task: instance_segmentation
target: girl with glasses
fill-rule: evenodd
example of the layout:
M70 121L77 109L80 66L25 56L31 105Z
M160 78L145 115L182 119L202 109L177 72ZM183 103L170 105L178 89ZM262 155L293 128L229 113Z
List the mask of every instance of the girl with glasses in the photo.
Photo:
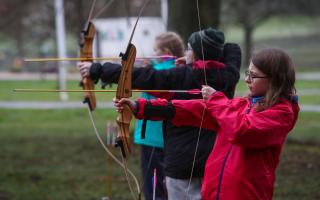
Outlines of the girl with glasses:
M148 102L139 98L137 102L127 99L115 100L116 109L121 112L123 104L129 104L137 118L160 119L169 119L177 126L185 125L205 128L216 131L217 135L214 147L206 163L204 179L202 187L202 200L209 200L219 199L223 200L272 199L274 189L275 175L281 152L288 134L293 129L298 116L299 108L295 94L295 72L291 58L280 49L263 49L253 55L245 79L250 93L245 97L229 99L222 93L208 86L202 88L203 99L191 100L174 100L170 102L161 99Z

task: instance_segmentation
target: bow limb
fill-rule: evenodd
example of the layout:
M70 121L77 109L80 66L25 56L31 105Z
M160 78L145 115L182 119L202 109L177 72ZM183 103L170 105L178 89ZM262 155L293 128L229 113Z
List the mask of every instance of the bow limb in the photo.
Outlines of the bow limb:
M86 58L89 60L84 60L91 62L93 57L93 42L96 31L94 24L90 21L88 21L85 26L80 35L80 58ZM83 102L88 104L89 107L92 112L96 107L96 98L94 92L90 91L85 91L84 94L84 98ZM84 90L94 90L94 82L88 77L83 77L80 83Z

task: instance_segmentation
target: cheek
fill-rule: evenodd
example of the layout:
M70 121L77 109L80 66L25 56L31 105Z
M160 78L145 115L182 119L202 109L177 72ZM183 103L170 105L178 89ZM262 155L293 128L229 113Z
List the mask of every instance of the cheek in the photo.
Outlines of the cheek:
M194 56L192 55L194 55L192 51L190 49L186 54L186 62L187 64L191 64L194 60Z
M260 81L262 82L257 82L257 83L252 85L252 90L250 91L254 94L252 95L265 95L268 89L268 83L264 81Z

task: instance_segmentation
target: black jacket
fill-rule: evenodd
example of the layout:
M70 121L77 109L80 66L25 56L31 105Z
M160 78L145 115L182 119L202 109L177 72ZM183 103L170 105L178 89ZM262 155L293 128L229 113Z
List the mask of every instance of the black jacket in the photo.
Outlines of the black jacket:
M199 128L186 126L178 127L174 126L169 120L164 123L164 150L165 154L164 161L164 165L165 175L173 178L182 179L188 179L190 176L199 130ZM178 67L167 70L157 71L151 68L133 68L132 87L136 89L166 89L177 90L200 89L205 83L204 69L196 68L195 62L193 65L187 65L182 67ZM225 44L224 51L224 67L217 67L215 63L210 62L206 63L206 74L207 84L219 91L224 92L229 98L233 98L235 87L240 77L239 72L241 64L241 51L239 46L235 44ZM215 139L215 133L208 130L202 129L194 168L193 177L203 177L205 164L208 157L212 149ZM120 75L121 67L119 64L105 63L103 66L98 63L93 63L90 72L90 77L97 82L99 79L105 83L117 83ZM200 94L177 93L173 95L172 99L189 99L202 98ZM201 66L201 64L196 66Z

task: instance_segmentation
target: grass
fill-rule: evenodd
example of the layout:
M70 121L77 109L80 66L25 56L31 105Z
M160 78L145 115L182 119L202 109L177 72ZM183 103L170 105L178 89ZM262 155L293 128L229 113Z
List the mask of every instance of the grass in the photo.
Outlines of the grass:
M0 157L1 161L0 170L0 200L9 200L30 199L34 200L51 199L100 199L104 196L110 196L114 199L132 199L122 170L108 158L95 137L85 109L49 110L39 110L27 109L21 110L1 109L0 124ZM290 135L284 150L280 167L278 171L275 190L275 199L317 199L320 178L317 172L319 168L320 144L319 128L320 113L301 113L297 126ZM105 130L106 121L114 121L116 113L112 110L106 109L98 109L94 113L99 131ZM129 160L129 166L139 177L139 146L133 146L134 151ZM120 153L112 148L115 154Z
M301 112L300 111L298 120L296 125L294 129L290 135L289 134L289 139L292 139L296 141L303 142L307 143L320 144L320 134L319 136L320 126L319 122L320 120L320 113L309 113Z
M285 147L281 157L280 165L277 171L277 176L276 178L274 200L285 200L289 199L293 200L310 199L320 199L319 187L320 189L320 180L319 182L320 175L319 171L320 165L320 147L301 144L292 143L288 142Z
M0 169L2 173L0 175L0 199L100 199L102 196L111 195L116 199L130 199L126 181L122 170L117 166L108 158L95 137L85 109L57 110L6 110L1 110L0 125L0 154L1 162ZM104 130L107 119L115 119L115 112L112 110L101 110L94 113L100 130ZM138 156L133 156L129 161L129 166L134 172L139 174L139 163ZM135 147L133 155L138 155L138 147ZM119 152L114 150L114 154ZM110 184L114 186L110 189Z

